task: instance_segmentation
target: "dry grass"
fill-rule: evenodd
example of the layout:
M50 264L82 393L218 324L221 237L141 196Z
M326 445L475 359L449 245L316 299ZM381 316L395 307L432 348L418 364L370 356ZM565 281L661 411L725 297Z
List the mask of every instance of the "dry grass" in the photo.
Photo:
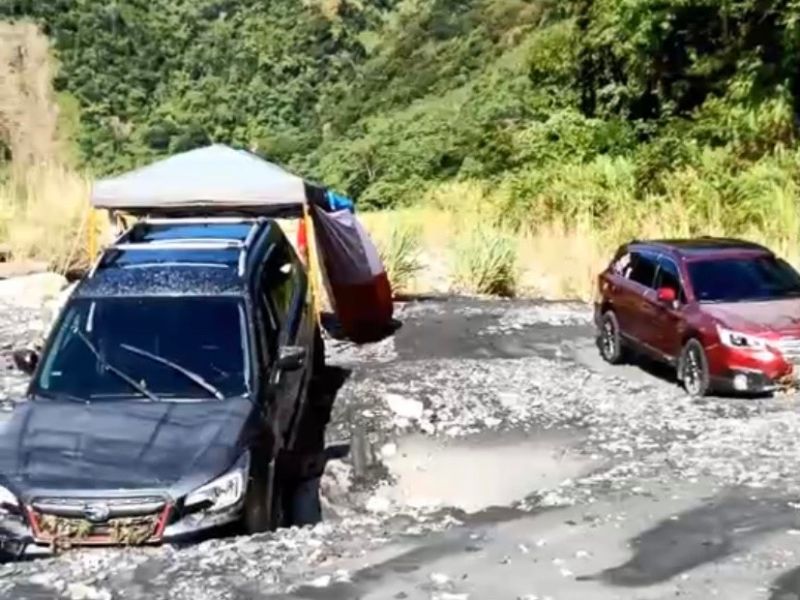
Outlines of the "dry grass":
M634 237L645 238L708 235L734 235L766 244L795 265L800 265L800 214L793 190L782 186L761 191L761 196L770 198L773 220L750 220L737 230L720 226L722 207L709 202L702 212L688 210L678 193L665 202L654 204L638 203L610 215L600 227L590 216L536 223L513 230L503 224L484 195L486 190L473 184L451 184L427 198L421 206L359 215L380 248L398 293L442 293L454 291L521 295L552 299L569 298L588 300L593 296L596 277L618 245ZM0 244L7 244L14 258L47 261L56 271L87 265L87 221L90 180L63 166L36 166L14 170L0 185ZM103 216L96 221L98 241L108 237Z
M52 61L50 56L48 39L35 24L26 22L5 23L0 21L0 112L0 143L7 143L17 166L25 168L31 165L54 161L61 151L58 139L57 130L59 116L51 85Z
M541 298L590 300L594 295L596 278L619 245L634 238L650 239L702 235L735 236L765 244L796 266L800 266L800 247L789 233L795 230L788 221L784 236L773 235L755 226L743 231L727 231L716 223L692 221L677 205L667 205L658 210L637 214L627 213L610 220L602 228L592 224L591 219L579 219L569 223L559 220L539 224L526 230L512 232L499 226L483 225L489 236L515 240L517 269L513 270L499 269L504 279L512 272L516 274L516 281L508 284L518 295ZM485 292L494 293L498 290L475 285L464 285L464 263L476 265L484 264L480 257L486 255L486 245L468 243L470 230L464 225L465 215L427 207L416 209L404 209L401 213L404 220L418 223L429 235L423 235L422 266L416 275L414 289L417 293L456 291ZM380 240L387 230L375 224L391 222L396 218L392 210L376 215L365 215L365 221L372 235ZM459 248L457 253L442 252L447 246ZM468 269L473 273L482 270L477 268Z
M34 260L47 262L51 268L62 272L70 268L85 266L89 259L87 252L90 180L62 166L38 166L25 169L15 169L10 177L0 185L0 242L6 243L14 260ZM102 220L98 220L98 236L102 235Z

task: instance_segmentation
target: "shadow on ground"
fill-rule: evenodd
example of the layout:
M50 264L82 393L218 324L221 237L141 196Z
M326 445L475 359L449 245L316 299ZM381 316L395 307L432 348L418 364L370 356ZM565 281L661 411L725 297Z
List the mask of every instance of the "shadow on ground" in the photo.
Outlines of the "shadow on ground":
M754 497L743 491L735 491L709 501L704 506L673 516L631 540L634 555L627 563L581 579L588 580L598 579L617 586L634 587L651 585L662 582L699 566L747 549L760 537L775 531L795 526L798 520L797 511L788 506L785 499L773 497Z
M442 511L464 520L464 526L438 534L420 544L418 539L411 548L387 560L366 567L352 574L351 580L346 582L336 582L321 588L308 585L298 587L290 594L271 596L269 600L353 600L378 589L386 578L397 575L402 576L416 572L445 556L461 553L483 552L483 536L475 534L475 527L500 524L532 516L530 512L507 507L493 506L477 513L469 514L456 510Z
M783 574L775 580L771 587L771 594L768 600L800 600L800 566Z

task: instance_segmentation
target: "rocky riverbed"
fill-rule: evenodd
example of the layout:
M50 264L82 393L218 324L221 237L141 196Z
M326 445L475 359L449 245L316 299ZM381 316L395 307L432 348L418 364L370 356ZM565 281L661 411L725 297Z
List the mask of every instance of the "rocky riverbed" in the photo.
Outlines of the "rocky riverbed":
M800 420L797 397L690 400L662 369L637 365L611 368L600 361L593 345L590 307L582 304L444 299L398 304L397 316L403 325L389 340L362 347L329 340L327 361L343 378L327 434L330 443L349 444L349 456L329 462L321 485L325 520L316 526L251 537L210 540L188 547L69 552L59 557L24 560L0 566L0 598L208 598L404 598L445 599L710 598L793 600L800 598L797 546L800 530ZM32 300L27 307L7 302L0 310L0 353L21 343L33 345L52 317ZM12 408L26 382L17 372L3 370L0 398L4 409Z

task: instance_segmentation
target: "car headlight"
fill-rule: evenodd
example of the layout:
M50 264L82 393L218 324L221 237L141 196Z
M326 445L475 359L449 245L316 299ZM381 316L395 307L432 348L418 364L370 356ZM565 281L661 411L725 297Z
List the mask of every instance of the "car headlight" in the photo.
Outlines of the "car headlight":
M717 328L720 340L723 345L733 348L742 349L762 350L766 348L767 342L762 338L747 334L726 329L719 326Z
M234 469L190 493L186 498L185 506L195 506L202 503L208 503L207 511L220 511L236 505L243 497L248 479L249 465L249 457L245 456L239 461Z
M10 507L19 507L19 502L15 495L5 487L0 486L0 514L6 512L6 509Z

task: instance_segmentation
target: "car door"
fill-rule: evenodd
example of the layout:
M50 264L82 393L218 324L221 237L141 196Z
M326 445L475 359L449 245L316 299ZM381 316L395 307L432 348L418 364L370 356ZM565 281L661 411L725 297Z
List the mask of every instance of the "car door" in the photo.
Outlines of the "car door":
M283 351L293 348L303 348L309 353L310 339L308 317L306 309L306 299L308 283L301 263L297 260L285 240L280 240L273 247L269 254L260 285L263 301L269 312L272 326L276 332L272 349L273 363L270 381L274 391L274 399L282 433L287 434L291 427L303 387L307 366L293 370L282 369L276 364ZM310 352L305 358L305 366L311 359Z
M654 284L657 267L657 258L655 254L647 251L633 249L630 253L630 260L627 266L623 271L623 277L617 286L616 293L616 311L621 331L625 337L639 344L645 344L650 327L646 317L648 302L648 295L655 295Z
M654 326L650 344L664 357L673 360L677 358L681 351L684 323L683 312L686 301L686 297L683 283L677 263L671 257L661 256L658 260L659 265L655 285L656 289L663 288L669 288L675 290L677 302L668 304L654 300L651 310Z

